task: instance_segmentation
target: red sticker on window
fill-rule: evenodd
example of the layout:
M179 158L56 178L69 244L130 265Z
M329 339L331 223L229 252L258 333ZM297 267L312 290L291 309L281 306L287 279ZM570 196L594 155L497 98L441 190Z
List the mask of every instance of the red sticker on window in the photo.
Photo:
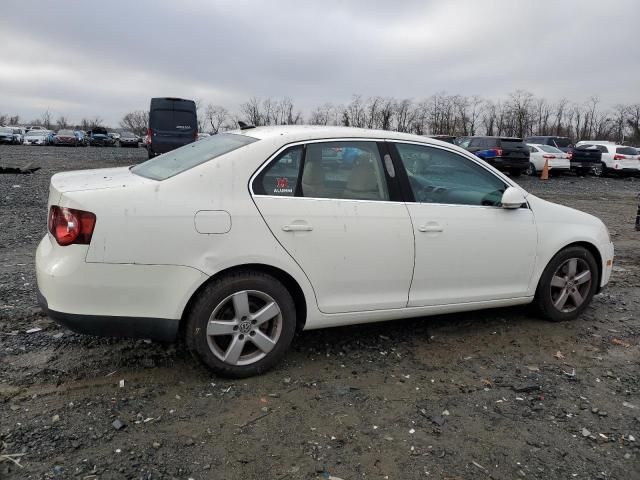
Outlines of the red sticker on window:
M289 184L288 179L286 178L277 178L276 180L277 184L277 188L282 189L288 188Z

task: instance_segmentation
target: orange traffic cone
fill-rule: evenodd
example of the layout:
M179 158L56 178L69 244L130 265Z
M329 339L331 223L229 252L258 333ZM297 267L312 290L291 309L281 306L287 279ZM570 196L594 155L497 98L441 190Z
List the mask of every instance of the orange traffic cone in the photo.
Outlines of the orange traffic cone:
M548 180L549 178L549 170L548 159L545 159L544 167L543 168L540 179L543 180Z

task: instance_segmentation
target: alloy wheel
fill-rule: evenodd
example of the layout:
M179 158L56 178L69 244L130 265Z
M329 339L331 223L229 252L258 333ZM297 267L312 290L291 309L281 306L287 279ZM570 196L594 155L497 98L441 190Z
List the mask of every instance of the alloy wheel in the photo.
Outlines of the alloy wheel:
M592 277L592 273L588 263L584 259L578 258L570 258L560 265L552 277L550 284L552 305L558 310L567 313L572 312L581 306L585 301L589 294L591 287Z
M271 296L263 292L255 290L242 290L227 297L218 304L211 314L207 323L207 341L210 349L217 358L230 365L247 365L257 362L265 357L276 345L282 332L283 318L280 307Z

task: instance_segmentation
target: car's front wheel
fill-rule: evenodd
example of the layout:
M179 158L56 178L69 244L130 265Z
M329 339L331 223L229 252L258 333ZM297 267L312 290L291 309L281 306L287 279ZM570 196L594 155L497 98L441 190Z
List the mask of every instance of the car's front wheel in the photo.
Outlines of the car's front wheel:
M262 373L273 367L284 355L294 336L296 324L296 313L294 301L285 286L275 278L262 272L248 271L239 271L216 280L204 288L196 300L188 316L185 334L186 343L190 351L209 368L221 376L233 378L244 378Z
M595 257L584 247L576 246L566 248L558 253L549 263L543 273L538 285L534 302L541 313L547 318L553 321L572 320L579 316L587 307L591 301L597 289L599 282L599 273Z
M529 163L529 164L525 172L527 175L532 176L536 176L537 172L536 173L536 169L533 163Z

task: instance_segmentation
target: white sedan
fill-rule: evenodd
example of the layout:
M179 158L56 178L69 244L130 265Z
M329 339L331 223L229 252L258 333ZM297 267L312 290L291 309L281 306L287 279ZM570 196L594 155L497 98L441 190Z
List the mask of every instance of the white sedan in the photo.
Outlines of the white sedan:
M548 163L548 167L551 174L556 175L570 171L570 158L568 154L555 147L549 145L535 144L527 144L530 151L530 163L526 173L533 176L542 171L546 162Z
M534 302L543 316L556 321L576 318L610 278L614 251L606 226L593 216L537 198L466 150L434 139L395 132L332 127L283 126L251 128L214 135L136 166L60 173L51 177L48 231L37 249L36 265L40 304L51 317L78 332L172 340L182 334L193 353L221 376L242 377L264 372L282 358L297 330L301 330L523 304Z

